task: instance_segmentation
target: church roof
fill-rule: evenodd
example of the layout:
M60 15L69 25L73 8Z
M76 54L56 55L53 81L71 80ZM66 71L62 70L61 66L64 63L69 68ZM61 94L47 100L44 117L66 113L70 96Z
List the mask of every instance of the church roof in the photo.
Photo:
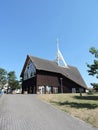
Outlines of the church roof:
M35 66L37 70L41 70L45 71L52 72L56 73L61 74L71 80L76 83L82 87L87 88L87 87L80 73L76 67L70 66L68 65L67 69L66 67L58 66L59 65L55 62L57 61L52 61L44 59L38 58L39 57L30 56L28 55L21 74L21 77L23 73L26 65L26 62L30 59L33 63Z

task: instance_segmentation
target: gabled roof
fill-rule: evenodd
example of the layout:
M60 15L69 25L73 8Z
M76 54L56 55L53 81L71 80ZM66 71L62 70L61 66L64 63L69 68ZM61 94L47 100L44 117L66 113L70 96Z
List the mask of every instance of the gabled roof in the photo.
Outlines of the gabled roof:
M37 58L39 57L30 56L28 55L21 74L21 77L23 73L26 66L28 60L31 60L35 66L37 70L40 70L52 72L61 74L71 80L76 83L82 87L87 88L87 87L81 75L76 67L70 66L68 64L68 68L66 68L59 66L58 65L55 61L50 61L45 59Z

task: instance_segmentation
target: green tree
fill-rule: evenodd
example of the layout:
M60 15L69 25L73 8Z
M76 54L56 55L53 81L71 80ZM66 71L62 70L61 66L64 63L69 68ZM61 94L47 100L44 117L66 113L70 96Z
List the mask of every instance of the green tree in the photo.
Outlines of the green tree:
M89 75L94 76L98 79L98 51L95 47L91 47L89 50L89 51L93 56L94 54L94 57L93 64L87 64L88 69L89 67L88 71ZM93 87L94 88L98 90L98 83L91 83L91 84Z
M7 71L5 69L1 68L0 69L0 88L3 88L4 86L7 82Z
M16 76L15 71L10 71L8 74L8 82L9 88L10 86L12 90L14 90L19 87L19 83Z

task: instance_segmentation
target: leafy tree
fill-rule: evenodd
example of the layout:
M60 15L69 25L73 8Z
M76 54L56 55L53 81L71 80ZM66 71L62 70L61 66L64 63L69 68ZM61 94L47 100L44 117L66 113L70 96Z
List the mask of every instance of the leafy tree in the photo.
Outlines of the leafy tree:
M98 91L98 83L91 83L91 84L96 91Z
M7 71L5 69L1 68L0 69L0 86L2 89L7 82Z
M20 82L19 85L18 84L17 89L21 89L22 88L22 84Z
M89 67L88 71L89 75L96 76L94 77L98 78L98 50L96 49L94 48L96 47L91 47L89 50L89 51L93 56L94 54L95 60L94 58L93 64L89 65L91 64L87 64L88 69ZM92 88L98 89L98 83L92 83L90 84L94 87Z
M15 71L10 71L8 74L8 85L12 88L10 89L14 90L19 87L19 83L16 77Z

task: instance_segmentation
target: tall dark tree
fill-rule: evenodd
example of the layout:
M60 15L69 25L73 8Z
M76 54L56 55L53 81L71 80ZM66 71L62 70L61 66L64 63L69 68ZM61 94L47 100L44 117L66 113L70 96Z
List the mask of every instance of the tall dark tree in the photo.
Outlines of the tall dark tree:
M5 69L1 68L0 69L0 88L3 88L4 86L7 82L7 71Z
M88 69L89 67L88 71L89 75L95 76L98 80L98 51L95 47L91 47L89 50L89 51L93 56L94 54L94 57L93 64L87 64ZM91 83L92 86L96 89L98 89L98 83Z
M19 83L16 76L15 71L10 71L8 74L8 82L9 88L10 86L12 90L13 88L13 90L17 88L18 88L19 84Z

